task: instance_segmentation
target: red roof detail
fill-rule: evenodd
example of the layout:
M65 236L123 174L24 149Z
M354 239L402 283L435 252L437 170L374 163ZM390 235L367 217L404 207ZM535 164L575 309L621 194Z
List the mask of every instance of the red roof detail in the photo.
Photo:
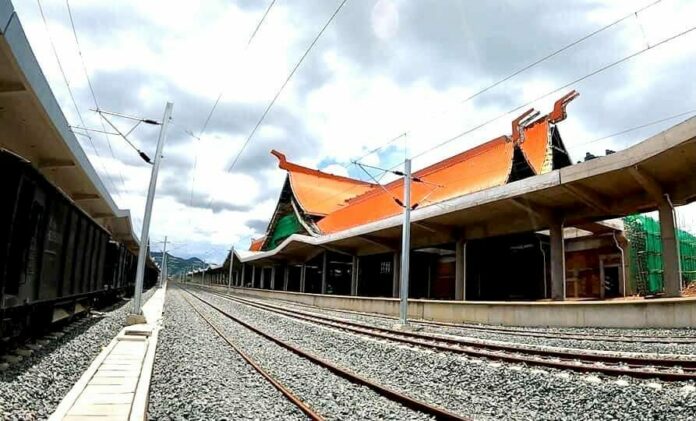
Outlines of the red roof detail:
M412 205L418 203L422 206L439 202L473 192L500 185L506 183L512 168L512 159L515 145L503 136L493 140L416 172L413 175L428 183L412 182ZM389 194L380 188L350 200L347 206L328 215L316 224L323 233L332 233L400 214L403 209L394 201L393 196L403 201L403 180L399 179L385 186Z
M548 171L549 168L544 168L550 158L549 150L550 144L549 120L545 118L532 124L524 129L524 137L520 144L520 147L527 161L532 168L535 174L541 174Z
M280 168L288 172L291 187L294 195L299 204L306 213L317 216L323 216L331 213L346 206L346 201L351 198L365 193L373 189L375 185L364 181L327 173L288 162L284 154L274 150L270 152L278 158Z
M251 244L249 250L252 251L260 251L265 239L265 236L264 236L257 239L252 239Z

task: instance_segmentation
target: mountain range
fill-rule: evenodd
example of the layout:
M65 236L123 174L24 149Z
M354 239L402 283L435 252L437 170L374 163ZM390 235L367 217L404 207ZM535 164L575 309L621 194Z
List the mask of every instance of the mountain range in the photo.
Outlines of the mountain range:
M196 257L186 258L176 257L167 252L168 272L169 276L175 276L182 273L190 271L191 269L206 268L210 266L202 260ZM151 252L152 256L156 263L161 267L162 263L162 252Z

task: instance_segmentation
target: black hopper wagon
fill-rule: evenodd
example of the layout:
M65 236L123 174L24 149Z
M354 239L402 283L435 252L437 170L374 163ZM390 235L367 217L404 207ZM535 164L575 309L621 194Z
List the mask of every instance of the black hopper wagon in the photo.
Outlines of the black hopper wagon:
M78 207L25 160L0 148L0 338L6 339L15 337L31 328L41 328L89 309L96 301L133 294L137 257L123 245L113 240L109 233ZM146 269L144 286L153 286L158 275L157 268L149 264Z

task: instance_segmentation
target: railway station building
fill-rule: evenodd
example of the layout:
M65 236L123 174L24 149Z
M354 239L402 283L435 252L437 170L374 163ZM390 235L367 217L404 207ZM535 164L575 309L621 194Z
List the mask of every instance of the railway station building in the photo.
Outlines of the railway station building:
M566 118L566 105L579 94L572 92L558 100L549 114L541 115L531 109L512 121L511 132L413 173L409 297L442 300L501 301L564 300L574 298L598 299L653 293L666 297L679 297L682 283L696 276L695 272L682 270L674 207L696 200L696 119L691 119L623 151L573 165L566 148L558 125ZM279 151L272 151L287 176L265 235L253 241L249 252L237 252L220 267L210 273L214 282L244 287L313 293L375 297L399 297L403 177L384 186L324 172L293 163ZM641 273L631 263L631 246L622 217L655 210L659 212L662 290L646 291Z

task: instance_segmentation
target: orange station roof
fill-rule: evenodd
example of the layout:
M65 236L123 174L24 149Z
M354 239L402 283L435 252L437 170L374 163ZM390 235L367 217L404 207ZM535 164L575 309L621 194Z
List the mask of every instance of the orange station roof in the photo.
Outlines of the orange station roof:
M526 160L532 168L535 174L541 174L546 172L550 169L551 159L550 138L549 121L545 118L540 121L536 122L524 129L524 137L520 143L520 148Z
M556 123L566 118L565 106L580 94L573 91L556 101L552 112L529 123L522 122L525 117L529 120L539 114L530 109L513 121L513 137L502 136L428 167L414 173L413 177L424 182L411 182L411 205L425 206L507 183L512 170L514 148L518 145L525 159L536 175L551 171L552 160L550 123ZM316 224L323 234L333 233L400 214L403 208L393 199L397 198L403 202L403 178L386 185L384 189L378 188L350 200L348 205L328 215Z
M252 251L260 251L266 237L264 236L263 236L259 238L251 240L251 244L249 250Z
M511 171L514 144L505 137L500 137L416 172L412 175L424 181L411 183L411 205L418 203L422 206L439 202L469 193L505 184ZM316 224L323 233L332 233L402 213L402 207L394 201L394 196L403 202L403 179L399 179L384 187L389 193L382 189L377 189L349 201L349 205L327 216Z
M361 195L373 189L376 185L359 180L327 173L288 162L284 154L274 150L270 152L279 159L279 168L287 170L292 190L297 201L305 213L315 216L325 216L346 206L346 200Z
M515 148L519 148L522 156L534 174L542 174L552 170L552 138L551 125L566 118L565 105L579 95L573 91L556 101L552 112L541 117L532 108L512 122L512 135L499 137L413 173L414 181L411 185L411 205L425 206L435 204L464 195L507 183L513 170ZM403 202L403 179L396 180L383 187L358 180L326 173L288 162L283 154L274 150L272 154L279 158L279 167L287 171L292 191L298 203L307 214L324 217L315 223L321 234L334 233L393 216L402 213L402 208L395 198ZM264 242L263 238L253 241L251 249L260 248Z

